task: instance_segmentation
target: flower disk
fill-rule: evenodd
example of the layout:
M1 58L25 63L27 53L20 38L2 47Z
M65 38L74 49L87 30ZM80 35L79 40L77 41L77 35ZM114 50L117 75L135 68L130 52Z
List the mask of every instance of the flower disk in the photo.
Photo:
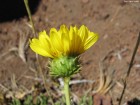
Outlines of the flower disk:
M42 55L43 56L53 58L57 58L61 56L77 56L84 52L85 51L93 45L98 39L98 34L94 33L89 31L87 27L83 25L82 25L79 30L76 26L74 27L70 26L70 29L68 29L65 25L61 25L60 29L58 31L54 28L51 28L50 33L51 34L47 35L46 31L43 31L39 33L39 38L33 38L30 42L30 46L32 50L38 54Z

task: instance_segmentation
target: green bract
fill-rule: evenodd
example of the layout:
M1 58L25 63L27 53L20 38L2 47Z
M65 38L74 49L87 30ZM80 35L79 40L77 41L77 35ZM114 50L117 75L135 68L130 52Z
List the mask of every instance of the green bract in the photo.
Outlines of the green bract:
M78 72L79 72L80 68L79 62L78 61L78 57L72 57L68 56L70 57L66 56L61 56L61 57L53 59L50 63L50 74L56 77L64 77L62 78L67 77L69 77L74 74Z

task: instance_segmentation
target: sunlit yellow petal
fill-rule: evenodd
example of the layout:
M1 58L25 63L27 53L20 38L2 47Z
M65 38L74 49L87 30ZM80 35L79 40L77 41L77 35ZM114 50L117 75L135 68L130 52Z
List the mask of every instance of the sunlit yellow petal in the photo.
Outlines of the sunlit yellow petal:
M68 28L64 25L63 25L60 27L59 34L61 34L61 38L62 44L64 46L62 46L64 53L62 54L66 55L68 53L70 44L69 32Z
M83 24L78 31L78 34L81 38L82 42L85 42L86 38L88 38L88 31L87 26L86 28Z
M47 56L53 58L59 57L63 55L68 56L73 56L71 55L77 56L84 52L85 51L93 45L98 39L98 34L96 34L92 32L90 32L86 26L82 25L79 29L75 26L73 28L71 25L69 30L65 25L61 25L59 30L58 31L54 28L51 29L49 35L47 35L46 31L43 31L39 33L39 37L38 39L34 38L30 41L30 46L33 51L43 56Z
M98 39L99 36L97 36L99 35L92 32L88 33L90 34L89 38L87 39L85 43L84 48L86 50L92 46Z
M58 31L57 33L57 30L53 28L50 30L50 39L53 47L57 50L61 52L63 52L63 46L62 48L63 45L61 39L61 35L60 35Z
M61 25L60 28L59 32L62 33L68 33L69 32L68 28L64 25Z
M78 33L78 29L75 25L73 28L73 29L75 33Z
M66 55L69 50L70 43L69 40L70 42L68 34L63 33L62 35L62 39L61 37L63 46L64 51L64 55L65 53Z
M39 35L39 41L42 46L42 47L47 48L45 47L50 48L50 40L47 34L46 35L46 31L42 31L44 32L40 32Z
M51 57L53 56L49 53L51 51L47 50L43 47L42 46L39 40L34 38L35 39L32 39L30 43L30 47L32 50L38 54L43 55L41 56L45 56L48 57L46 56ZM49 52L48 53L48 51L49 51Z

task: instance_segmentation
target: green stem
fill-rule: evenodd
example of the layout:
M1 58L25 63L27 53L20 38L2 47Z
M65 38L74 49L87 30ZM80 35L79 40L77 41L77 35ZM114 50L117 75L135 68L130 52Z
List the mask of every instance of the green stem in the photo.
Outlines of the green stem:
M36 33L35 26L34 25L34 21L33 23L31 12L29 7L28 0L24 0L25 6L29 17L32 28L34 36Z
M66 101L66 105L70 105L70 98L69 85L70 77L65 77L64 80L64 90Z

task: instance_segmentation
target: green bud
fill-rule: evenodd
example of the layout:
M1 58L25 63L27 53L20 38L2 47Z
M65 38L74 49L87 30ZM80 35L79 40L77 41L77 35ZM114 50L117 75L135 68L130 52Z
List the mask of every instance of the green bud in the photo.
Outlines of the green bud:
M78 72L79 72L80 68L80 66L78 60L80 58L76 57L62 56L61 57L53 59L50 63L50 74L56 77L69 77L74 74Z

